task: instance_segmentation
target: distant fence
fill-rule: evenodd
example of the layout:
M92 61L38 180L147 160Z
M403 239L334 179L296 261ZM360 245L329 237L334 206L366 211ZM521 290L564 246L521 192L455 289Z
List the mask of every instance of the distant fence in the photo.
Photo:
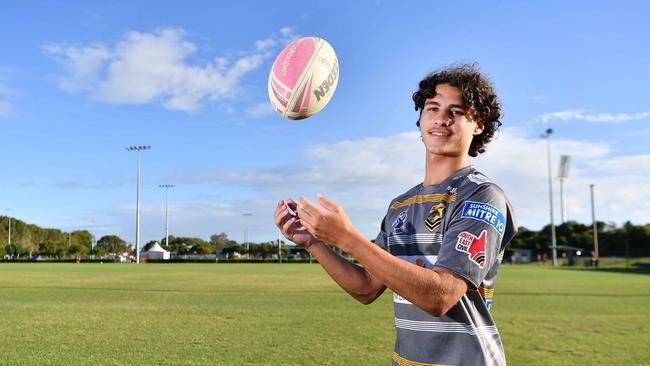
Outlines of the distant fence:
M178 263L201 263L224 264L251 263L279 263L278 258L235 258L231 259L225 258L176 258L167 260L159 259L147 259L145 263L155 264ZM646 268L650 269L650 257L637 257L633 258L615 257L601 257L599 261L599 268ZM73 258L60 259L56 258L39 259L39 260L23 258L13 259L0 258L0 264L5 263L74 263L77 261ZM106 258L100 259L82 258L79 263L119 263L119 261L113 258ZM281 263L318 263L317 259L301 258L283 258ZM578 267L591 267L590 258L581 257L574 261L573 266ZM558 264L563 267L568 265L566 258L558 258ZM359 263L351 257L347 257L348 260L354 263ZM542 262L533 262L526 265L540 265ZM125 263L131 263L130 261Z
M177 258L168 260L160 259L146 259L146 263L162 264L169 263L279 263L279 259L269 258L265 259L251 258L241 258L233 259L219 258L215 259L203 258L196 258L184 259ZM0 259L0 263L76 263L76 259L59 259L53 258L38 260L22 258L17 259ZM111 258L107 259L84 259L82 258L79 263L119 263L116 259ZM303 259L287 259L283 258L281 263L310 263L309 258ZM312 259L311 263L317 263L316 259ZM131 263L130 261L125 263Z
M230 259L226 258L206 259L185 259L176 258L167 260L159 259L147 259L147 263L279 263L279 260L276 258L268 258L264 259L258 258L236 258ZM283 258L281 263L310 263L310 259L297 259L293 258L291 259L287 259ZM311 262L314 263L318 263L314 258Z
M25 258L20 258L16 259L0 259L0 263L77 263L76 259L72 258L67 258L63 259L55 258L42 259L38 260ZM105 259L81 259L80 263L113 263L118 261L113 258L107 258Z

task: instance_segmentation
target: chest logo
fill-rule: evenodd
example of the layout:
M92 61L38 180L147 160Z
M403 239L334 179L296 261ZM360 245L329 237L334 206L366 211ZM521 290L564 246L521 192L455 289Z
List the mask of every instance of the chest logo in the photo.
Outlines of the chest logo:
M407 212L406 210L401 212L393 224L393 233L396 234L402 234L404 231L405 225L405 221L407 217Z
M440 227L443 215L446 205L442 203L439 203L431 208L425 221L425 226L428 230L432 232Z
M481 268L484 268L486 256L486 243L487 231L483 230L478 237L468 232L464 231L459 234L457 238L457 243L455 249L463 253L467 253L470 260Z

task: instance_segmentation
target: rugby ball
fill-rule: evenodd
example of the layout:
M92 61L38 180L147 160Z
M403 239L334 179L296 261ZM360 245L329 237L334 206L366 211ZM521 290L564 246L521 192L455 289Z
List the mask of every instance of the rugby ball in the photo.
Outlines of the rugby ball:
M322 38L314 37L306 37L294 41L281 51L275 60L271 69L268 82L268 92L271 103L275 111L283 117L294 120L304 119L321 111L330 100L338 84L339 72L339 63L334 50L330 44Z

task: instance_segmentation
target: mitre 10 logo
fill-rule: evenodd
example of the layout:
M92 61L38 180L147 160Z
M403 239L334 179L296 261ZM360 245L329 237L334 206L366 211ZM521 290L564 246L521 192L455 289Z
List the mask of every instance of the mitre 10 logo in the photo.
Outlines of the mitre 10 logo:
M459 234L457 239L456 250L467 253L470 260L481 268L485 266L486 253L485 249L486 245L487 230L483 230L478 237L468 232L464 231Z

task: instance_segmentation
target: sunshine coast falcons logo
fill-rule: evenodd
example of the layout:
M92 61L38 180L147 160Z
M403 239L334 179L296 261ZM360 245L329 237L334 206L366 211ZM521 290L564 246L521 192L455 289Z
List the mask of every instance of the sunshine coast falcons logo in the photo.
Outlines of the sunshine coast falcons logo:
M428 230L432 232L440 227L443 215L446 205L442 203L439 203L431 208L425 221L425 226Z

